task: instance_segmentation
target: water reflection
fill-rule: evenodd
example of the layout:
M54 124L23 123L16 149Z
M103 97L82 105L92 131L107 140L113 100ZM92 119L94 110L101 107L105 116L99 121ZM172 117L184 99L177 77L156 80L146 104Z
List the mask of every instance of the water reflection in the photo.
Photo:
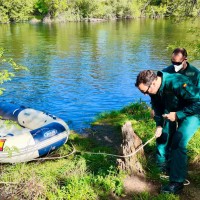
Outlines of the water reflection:
M27 24L12 24L0 25L0 46L3 46L7 51L7 55L11 56L19 62L29 67L29 72L18 72L12 81L5 84L7 90L1 98L7 101L11 101L51 113L63 118L65 121L70 122L70 128L78 130L87 126L90 121L100 112L119 109L131 102L137 101L141 98L149 103L149 98L140 93L134 86L135 79L138 72L146 68L156 70L162 69L165 66L170 64L170 57L171 53L166 50L167 44L171 43L178 38L187 39L188 35L183 30L189 25L183 24L182 26L173 24L166 20L134 20L128 21L96 23L83 23L37 24L33 25Z

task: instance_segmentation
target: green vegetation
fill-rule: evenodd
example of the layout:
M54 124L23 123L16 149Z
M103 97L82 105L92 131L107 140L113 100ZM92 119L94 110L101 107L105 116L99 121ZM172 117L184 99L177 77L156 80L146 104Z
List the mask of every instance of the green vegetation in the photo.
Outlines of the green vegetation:
M34 5L36 1L34 0L22 0L24 1L16 0L0 0L0 22L3 23L12 22L27 21L29 18L31 13L33 13L34 9Z
M18 199L70 199L74 200L91 199L98 199L96 198L106 199L110 195L121 195L123 191L122 177L125 176L117 171L114 160L101 155L90 155L79 153L63 159L52 159L52 161L37 161L29 163L21 163L21 164L1 166L1 182L9 182L0 189L1 195L6 198L11 197ZM86 151L86 150L95 152L99 150L100 147L96 147L94 141L72 133L70 137L69 142L51 155L48 156L59 155L65 155L72 151L72 147L68 144L71 142L75 147L77 151ZM104 149L102 147L101 151L106 151L109 149Z
M5 82L11 80L11 78L15 76L14 72L13 73L13 69L15 71L22 70L27 70L27 68L23 66L18 64L11 58L5 58L4 54L5 50L2 48L0 48L0 66L4 67L2 68L4 69L0 70L0 85L1 85ZM5 89L4 88L0 88L0 95L2 94Z
M150 139L155 131L155 124L153 119L151 119L150 114L151 109L149 108L147 104L143 102L138 102L140 103L135 103L128 105L130 106L125 107L121 110L117 111L113 111L109 113L103 113L98 116L95 121L92 125L104 124L108 125L115 126L121 129L121 126L127 121L131 121L133 125L134 129L134 130L138 136L142 138L144 142L145 142Z
M199 4L200 6L200 2L199 0L195 1L190 1L185 0L181 1L168 1L168 6L166 10L165 16L169 16L173 15L176 19L172 22L177 24L183 23L187 20L191 21L191 26L189 30L186 29L185 32L189 32L191 36L189 42L186 42L180 38L173 43L168 45L168 49L171 51L178 47L183 47L188 50L187 51L189 56L189 60L198 60L200 56L200 37L199 31L200 33L200 29L194 22L197 17L199 17L200 9Z
M103 18L105 19L120 18L152 17L154 18L161 17L169 17L173 16L178 17L190 17L199 15L199 0L193 1L181 0L114 0L92 0L94 1L86 0L26 0L22 1L18 0L0 0L0 22L3 23L23 21L27 20L33 16L38 16L43 17L47 16L51 18L60 17L60 16L64 17L66 21L69 20L81 20L87 18Z
M190 41L186 42L180 39L176 41L172 44L168 45L168 49L171 51L172 51L177 47L183 47L187 50L189 59L190 61L193 60L198 60L200 56L200 29L199 27L191 26L192 27L188 30L185 31L189 32L192 36L190 39ZM193 23L193 20L191 20L191 23ZM181 23L180 21L179 23Z
M157 196L152 196L148 193L147 192L143 192L141 193L133 196L133 200L179 200L179 197L174 195L168 194L161 194Z
M53 17L57 16L58 14L63 12L67 10L68 6L67 1L65 0L56 0L52 1L46 0L37 0L35 6L35 12L37 12L44 16L44 15L48 14Z
M123 184L125 173L118 170L116 166L116 158L101 155L85 154L84 151L114 153L112 148L97 144L95 140L72 133L67 144L51 154L52 161L38 160L32 162L13 165L0 165L1 184L0 191L0 197L16 199L51 199L49 200L62 199L78 200L87 199L110 199L118 195L126 200ZM33 15L42 18L48 15L51 19L63 15L67 20L72 21L81 20L85 18L98 18L111 19L116 18L155 17L169 17L174 16L182 18L194 16L198 15L199 10L198 6L200 1L158 0L136 0L96 0L92 1L88 0L77 0L73 1L57 0L53 1L45 0L26 0L22 1L16 0L0 0L0 22L3 23L25 21L31 18ZM97 117L92 126L100 125L104 126L108 125L120 130L121 126L128 120L132 122L134 130L142 139L144 143L152 137L155 130L155 123L150 117L150 110L145 103L134 103L118 111L113 111L109 113L104 113ZM0 85L14 77L14 72L6 69L11 67L15 70L26 69L26 68L15 63L12 59L4 57L4 50L0 48L0 63L5 70L0 71ZM195 166L194 170L200 169L199 163L200 159L200 129L188 144L189 161L191 166ZM184 46L193 58L198 58L200 50L199 31L194 28L190 30L196 37L186 44L180 41L169 46L169 49L173 49L178 46ZM143 192L139 194L132 194L132 199L175 200L180 198L173 195L161 195L153 196L147 192ZM147 172L147 178L156 181L161 181L158 176L158 170L152 161L152 157L149 156L144 166ZM145 153L149 155L154 155L155 151L155 141L145 146ZM200 175L198 171L189 176L197 186L200 182ZM73 151L73 145L76 149L77 153L62 159L53 159L54 156L64 156ZM4 89L0 87L0 95ZM11 122L7 122L8 127Z
M13 126L17 129L21 130L22 128L17 122L10 120L2 120L0 124L0 128L3 128L5 126L6 129L9 129ZM1 116L0 119L1 121Z
M126 176L125 172L119 171L116 165L116 158L108 156L83 153L87 151L92 152L98 152L113 153L113 148L101 145L95 140L90 137L82 136L72 132L68 142L58 150L47 156L52 158L52 160L39 159L33 162L16 164L17 165L0 165L1 181L0 193L5 199L9 198L18 199L47 199L51 200L62 199L78 200L87 199L110 199L119 197L123 199L127 199L123 185L123 180ZM135 132L145 141L152 137L155 129L155 125L153 121L150 117L150 110L145 103L134 103L119 111L115 111L108 113L104 113L97 117L91 128L99 125L107 127L107 125L114 127L119 130L122 124L128 120L132 121ZM161 181L158 176L158 172L154 164L152 156L155 152L155 142L153 142L144 148L145 154L148 155L147 162L145 168L147 172L147 178L156 181ZM198 162L200 158L200 130L191 141L188 148L190 157L190 163L199 167ZM153 195L147 192L143 192L138 194L129 194L129 198L136 199L142 199L146 200L150 199L157 200L179 200L178 196L165 194ZM54 157L63 156L68 154L73 151L73 147L76 149L76 153L61 159L54 159ZM190 177L194 183L199 183L199 176L192 175ZM96 134L94 131L92 134Z

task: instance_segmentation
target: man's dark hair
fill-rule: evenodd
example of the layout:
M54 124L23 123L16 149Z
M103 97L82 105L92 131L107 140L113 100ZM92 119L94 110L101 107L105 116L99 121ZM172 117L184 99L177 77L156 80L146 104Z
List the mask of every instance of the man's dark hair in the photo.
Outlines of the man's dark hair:
M187 58L187 53L186 49L182 48L178 48L174 49L173 53L171 53L176 55L180 53L184 56L183 57Z
M138 74L135 85L137 87L142 83L147 86L150 86L152 83L157 77L157 75L151 70L146 70L142 71Z

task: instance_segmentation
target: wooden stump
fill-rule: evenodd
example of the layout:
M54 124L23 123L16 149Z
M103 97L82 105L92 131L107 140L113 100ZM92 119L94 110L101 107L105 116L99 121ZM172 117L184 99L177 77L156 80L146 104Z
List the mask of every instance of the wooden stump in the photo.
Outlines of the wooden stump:
M122 128L122 138L121 151L121 155L126 156L135 152L140 145L142 145L142 141L135 133L132 127L132 125L130 121L129 121L125 123ZM145 159L144 151L143 148L140 150L135 154L130 157L123 158L117 159L117 161L119 169L127 171L130 175L139 175L144 176L144 171L142 166L139 160L139 158Z

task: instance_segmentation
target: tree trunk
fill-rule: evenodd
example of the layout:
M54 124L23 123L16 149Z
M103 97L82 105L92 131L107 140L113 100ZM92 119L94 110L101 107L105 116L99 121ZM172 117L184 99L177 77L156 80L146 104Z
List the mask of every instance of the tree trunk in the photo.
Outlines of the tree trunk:
M135 155L133 155L129 157L117 159L119 169L127 171L130 175L139 175L144 176L145 171L144 170L141 163L140 163L139 159L145 159L143 147L141 150L139 150L136 154L132 153L138 150L136 149L142 145L142 141L134 132L131 122L130 123L129 121L125 123L122 128L122 138L121 151L121 155L126 156L130 154L134 154Z

